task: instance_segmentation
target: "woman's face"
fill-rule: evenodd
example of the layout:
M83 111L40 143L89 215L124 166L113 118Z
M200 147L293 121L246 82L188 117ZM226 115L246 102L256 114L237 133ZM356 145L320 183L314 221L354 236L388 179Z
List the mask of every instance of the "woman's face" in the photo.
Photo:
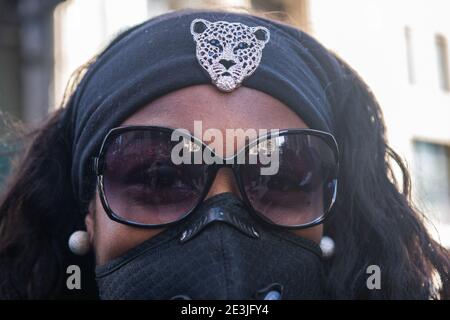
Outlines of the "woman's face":
M179 90L168 94L150 103L128 118L122 125L152 125L186 129L194 133L194 121L202 121L202 130L213 129L219 129L224 137L226 129L263 129L308 128L299 116L278 100L262 92L244 87L239 88L231 93L222 93L210 85L198 85ZM86 220L87 229L96 254L96 264L101 265L123 254L127 251L159 233L163 229L142 229L125 225L114 221L109 218L103 208L97 193L91 204ZM221 168L218 173L209 191L207 198L225 192L231 192L240 197L239 191L231 169ZM319 242L322 235L322 226L320 225L307 229L292 231L301 236ZM244 146L238 144L233 146L234 152Z

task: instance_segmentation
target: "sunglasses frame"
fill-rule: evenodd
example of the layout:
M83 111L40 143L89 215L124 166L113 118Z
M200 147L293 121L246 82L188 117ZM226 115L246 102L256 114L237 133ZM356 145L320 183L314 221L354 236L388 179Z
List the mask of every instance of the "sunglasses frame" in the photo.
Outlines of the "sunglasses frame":
M336 199L339 167L339 152L337 142L332 134L320 130L297 128L280 130L276 133L271 132L256 139L252 140L230 157L221 157L215 154L213 150L199 139L191 135L187 135L180 131L180 135L187 138L201 146L203 152L206 147L214 158L222 159L222 163L215 163L206 165L207 167L205 187L195 205L177 220L162 224L146 224L128 220L118 215L113 211L108 202L104 186L104 178L103 173L105 165L105 154L112 138L123 133L131 131L151 131L166 132L172 134L176 129L167 127L157 126L129 125L131 126L122 126L111 129L106 135L102 143L97 157L94 157L94 170L97 180L97 186L101 202L109 218L114 221L127 225L136 227L149 229L167 227L179 223L196 210L205 199L210 189L219 169L225 167L232 169L240 193L243 201L253 215L265 223L273 227L298 230L308 228L323 223L331 214L331 210ZM281 136L293 135L294 134L305 134L315 136L321 138L332 150L336 160L336 169L333 176L334 189L332 199L329 206L319 218L308 223L299 225L281 225L273 222L255 209L253 207L245 191L245 187L242 180L241 165L234 160L262 141Z

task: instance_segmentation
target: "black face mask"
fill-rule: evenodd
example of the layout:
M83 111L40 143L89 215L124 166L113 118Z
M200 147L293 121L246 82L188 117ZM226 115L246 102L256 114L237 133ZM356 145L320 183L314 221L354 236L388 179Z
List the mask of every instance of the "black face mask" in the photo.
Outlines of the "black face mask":
M230 193L224 193L206 200L200 208L186 220L175 226L171 227L136 247L117 259L96 268L96 275L101 299L321 299L326 298L325 292L324 275L320 247L312 241L300 237L289 231L276 229L258 221L252 217L240 201Z

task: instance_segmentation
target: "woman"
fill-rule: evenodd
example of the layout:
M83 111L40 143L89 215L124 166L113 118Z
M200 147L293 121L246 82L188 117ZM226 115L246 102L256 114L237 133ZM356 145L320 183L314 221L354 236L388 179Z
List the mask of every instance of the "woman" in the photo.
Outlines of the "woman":
M351 68L305 33L283 24L250 15L207 11L179 11L154 18L121 34L91 63L81 72L82 78L64 108L55 112L45 127L39 130L11 179L0 205L0 291L3 298L99 298L201 299L205 298L270 299L333 298L346 299L433 299L450 297L449 253L430 237L424 226L423 217L411 204L409 174L397 155L387 144L381 110L370 90ZM66 269L71 265L81 266L81 290L68 290ZM392 159L403 171L403 186L398 186L392 173ZM378 270L377 278L369 279L371 270Z

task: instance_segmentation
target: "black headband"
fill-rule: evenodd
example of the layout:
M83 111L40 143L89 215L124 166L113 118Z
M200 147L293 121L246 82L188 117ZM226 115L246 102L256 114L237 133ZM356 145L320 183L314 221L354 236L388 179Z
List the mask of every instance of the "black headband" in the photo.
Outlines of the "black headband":
M227 60L232 60L234 54L239 55L236 50L245 50L249 46L256 46L251 58L257 55L250 67L240 62L241 74L234 78L243 83L231 83L231 89L240 85L264 92L278 99L298 114L312 128L333 133L333 118L332 107L336 94L336 83L342 72L339 64L332 54L311 37L293 27L251 15L221 12L187 10L174 12L151 19L127 31L118 37L105 49L91 66L73 94L67 112L71 126L73 160L72 165L72 180L76 195L80 201L88 201L91 195L94 178L90 166L103 138L110 129L119 125L128 117L149 102L172 91L194 85L213 83L214 72L200 62L208 63L208 58L201 55L198 59L196 53L211 54L207 51L201 53L203 39L197 39L202 34L222 31L235 37L233 47L229 46ZM223 43L212 41L208 35L208 44L216 47L208 51L221 52ZM225 84L220 85L216 79L214 83L221 90ZM225 76L220 80L232 79ZM247 30L238 30L239 26Z

